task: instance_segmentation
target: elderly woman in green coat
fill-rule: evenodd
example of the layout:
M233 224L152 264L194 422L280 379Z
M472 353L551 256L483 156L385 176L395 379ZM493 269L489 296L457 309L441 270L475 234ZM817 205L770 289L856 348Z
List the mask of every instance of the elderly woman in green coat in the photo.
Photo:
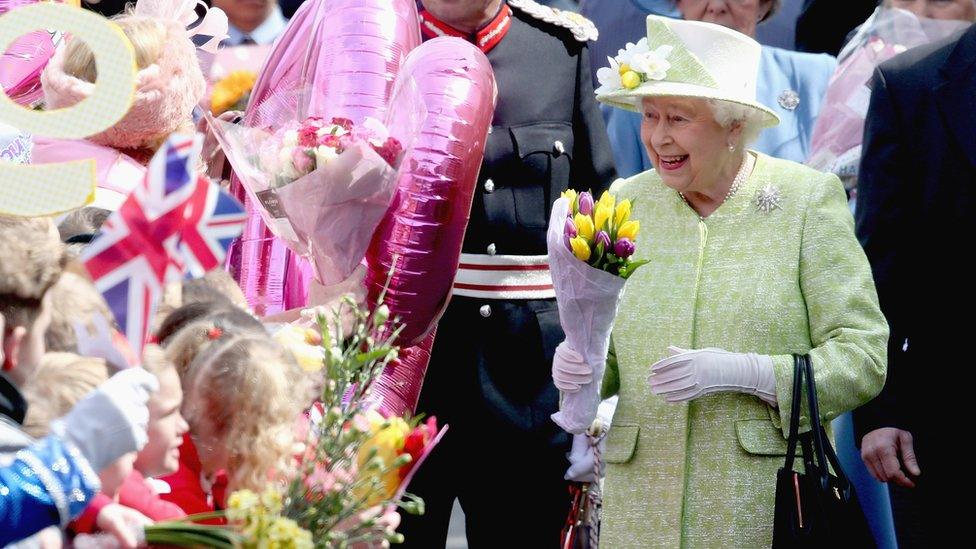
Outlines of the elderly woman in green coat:
M633 216L642 226L636 258L650 261L629 278L615 322L605 393L620 395L604 455L607 464L601 545L608 548L769 547L772 539L776 470L783 465L789 421L795 352L812 357L823 423L872 399L885 381L888 327L880 310L869 264L853 233L853 221L840 180L795 163L755 153L744 146L763 129L779 122L774 112L754 100L760 45L744 35L714 24L649 17L647 41L628 47L601 73L597 99L609 105L643 112L642 139L656 168L615 184L611 192L633 201Z

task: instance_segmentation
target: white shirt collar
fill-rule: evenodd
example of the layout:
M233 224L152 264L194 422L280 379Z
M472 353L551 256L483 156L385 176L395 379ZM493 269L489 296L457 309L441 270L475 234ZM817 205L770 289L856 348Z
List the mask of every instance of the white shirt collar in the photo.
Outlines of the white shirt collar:
M284 30L288 23L281 10L277 4L269 17L250 33L246 33L237 28L233 24L229 24L228 31L229 38L223 42L224 47L233 46L239 46L248 35L257 45L270 45Z

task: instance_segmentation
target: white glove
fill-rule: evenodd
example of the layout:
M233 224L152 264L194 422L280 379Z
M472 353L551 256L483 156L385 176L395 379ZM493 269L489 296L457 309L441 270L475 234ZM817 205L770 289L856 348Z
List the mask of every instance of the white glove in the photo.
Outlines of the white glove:
M141 368L128 368L114 375L77 403L66 416L52 423L51 430L58 436L74 444L97 473L124 454L141 450L146 445L149 414L147 404L152 392L158 391L158 381L155 376Z
M603 474L602 467L598 478L595 469L595 448L593 444L593 440L588 433L574 435L572 446L568 458L570 465L565 474L564 478L569 481L588 483L596 482ZM601 456L605 449L606 436L601 436L596 444L599 448Z
M648 382L653 393L662 396L669 402L680 402L692 400L701 396L724 391L752 394L772 405L777 405L775 377L771 356L752 353L735 353L713 348L698 350L686 350L670 345L669 350L671 356L652 365Z
M564 341L556 347L553 361L552 374L555 386L561 391L568 393L577 393L582 386L592 382L593 376L593 370L584 360L583 356L573 350Z

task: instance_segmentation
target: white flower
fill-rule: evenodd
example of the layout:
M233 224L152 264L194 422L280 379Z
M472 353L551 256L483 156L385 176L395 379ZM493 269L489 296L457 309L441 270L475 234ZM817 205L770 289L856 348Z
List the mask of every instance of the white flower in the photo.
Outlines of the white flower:
M623 87L619 66L616 60L608 57L610 66L598 69L597 76L600 86L594 93L601 94L617 90Z
M318 167L322 167L338 157L338 155L335 149L324 145L320 145L315 149L316 165Z
M639 40L636 44L628 42L623 49L619 50L616 59L618 65L626 65L629 67L633 68L633 59L643 55L650 51L646 37Z
M295 147L298 143L298 134L297 130L288 130L283 134L282 141L282 145L285 147Z
M278 153L278 175L290 181L298 179L301 175L294 165L293 159L293 155L295 151L295 146L283 146Z
M630 58L630 66L632 70L643 74L648 80L662 80L666 78L666 74L672 65L666 59L670 54L673 48L668 45L663 45L652 51L648 51L640 54L634 55Z

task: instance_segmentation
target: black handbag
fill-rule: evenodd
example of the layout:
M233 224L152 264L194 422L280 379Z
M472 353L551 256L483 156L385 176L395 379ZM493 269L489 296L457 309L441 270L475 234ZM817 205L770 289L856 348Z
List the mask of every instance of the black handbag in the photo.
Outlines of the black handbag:
M853 486L844 473L820 419L814 375L810 357L797 355L795 359L795 366L789 438L785 465L777 473L773 542L773 549L816 548L840 549L845 548L871 548L876 546ZM805 378L809 413L812 429L800 435L799 424L802 408L803 382ZM794 469L798 444L802 451L803 473Z

